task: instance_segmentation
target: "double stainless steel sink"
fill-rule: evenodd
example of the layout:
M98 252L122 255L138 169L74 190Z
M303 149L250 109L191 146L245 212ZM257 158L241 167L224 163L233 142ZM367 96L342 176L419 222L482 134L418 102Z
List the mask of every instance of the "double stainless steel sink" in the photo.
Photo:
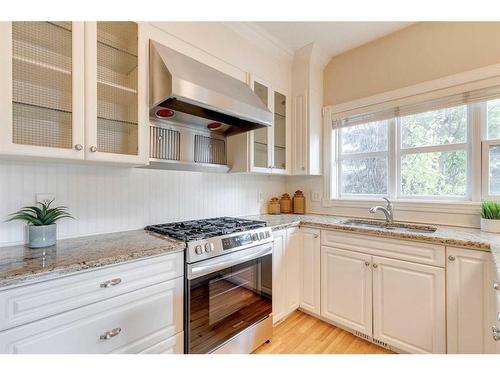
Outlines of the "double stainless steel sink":
M387 223L374 220L352 219L348 219L341 222L341 224L346 225L359 227L388 230L391 231L396 231L410 233L431 233L435 232L438 228L432 226L415 224L395 223L397 222Z

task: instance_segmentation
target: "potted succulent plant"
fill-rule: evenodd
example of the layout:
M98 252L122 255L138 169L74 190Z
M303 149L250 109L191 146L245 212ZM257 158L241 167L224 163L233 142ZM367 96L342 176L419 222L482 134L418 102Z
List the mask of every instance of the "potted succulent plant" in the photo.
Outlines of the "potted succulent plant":
M492 201L482 201L481 204L481 230L487 232L500 233L500 202Z
M24 207L17 212L10 215L11 216L7 221L19 220L24 221L28 224L28 246L31 248L40 248L55 245L56 241L56 221L65 218L73 218L69 213L66 206L50 207L53 201L48 202L37 202L37 205Z

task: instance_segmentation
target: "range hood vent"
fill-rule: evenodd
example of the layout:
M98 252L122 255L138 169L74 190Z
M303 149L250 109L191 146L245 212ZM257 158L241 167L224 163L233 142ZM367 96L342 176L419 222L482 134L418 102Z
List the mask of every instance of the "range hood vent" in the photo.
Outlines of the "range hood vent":
M175 112L198 118L194 123L201 123L205 125L209 122L219 122L225 124L224 135L228 136L272 125L273 115L255 93L245 83L197 61L176 51L151 40L150 45L150 110L153 117L160 108L168 108ZM204 123L198 119L205 119Z

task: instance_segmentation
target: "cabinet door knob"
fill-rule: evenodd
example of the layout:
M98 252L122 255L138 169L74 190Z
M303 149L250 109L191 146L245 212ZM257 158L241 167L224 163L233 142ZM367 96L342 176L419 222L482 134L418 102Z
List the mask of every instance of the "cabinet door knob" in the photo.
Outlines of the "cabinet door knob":
M121 332L121 328L117 327L119 328L116 328L106 332L100 336L100 339L103 340L108 340L116 336Z
M500 284L498 282L494 282L493 285L494 290L500 291Z
M376 268L374 269L378 268L378 265L377 264L373 264L373 268Z
M448 257L449 261L455 261L455 256L451 255Z
M365 266L369 267L370 266L370 262L366 261L365 262Z
M95 146L91 146L90 149L91 152L97 152L97 147Z
M100 287L103 288L107 288L120 284L122 280L121 278L114 278L116 279L108 280L100 284Z
M84 148L83 147L81 144L77 144L74 146L75 150L80 151Z
M318 234L314 234L314 238L319 238L319 235Z
M300 169L304 171L305 169L305 167L300 167L302 168Z

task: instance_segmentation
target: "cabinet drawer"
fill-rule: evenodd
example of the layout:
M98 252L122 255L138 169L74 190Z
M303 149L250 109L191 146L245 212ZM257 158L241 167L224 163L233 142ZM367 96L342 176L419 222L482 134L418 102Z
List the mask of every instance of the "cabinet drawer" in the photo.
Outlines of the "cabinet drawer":
M370 235L355 234L337 231L321 230L321 244L327 246L374 255L392 258L441 267L445 267L445 247L440 245L396 239L383 238Z
M4 290L0 292L0 317L0 331L31 322L123 294L178 277L183 275L183 252L171 254L90 271L77 273L73 275Z
M184 354L184 350L183 345L184 345L183 338L183 331L173 336L160 342L140 352L140 354Z
M103 353L138 353L157 343L165 340L182 331L183 307L183 277L175 279L142 289L131 292L111 299L87 306L0 333L0 353L18 353L22 354L41 353L63 354L68 353L96 354ZM103 338L108 332L114 337ZM112 335L113 330L120 333Z

